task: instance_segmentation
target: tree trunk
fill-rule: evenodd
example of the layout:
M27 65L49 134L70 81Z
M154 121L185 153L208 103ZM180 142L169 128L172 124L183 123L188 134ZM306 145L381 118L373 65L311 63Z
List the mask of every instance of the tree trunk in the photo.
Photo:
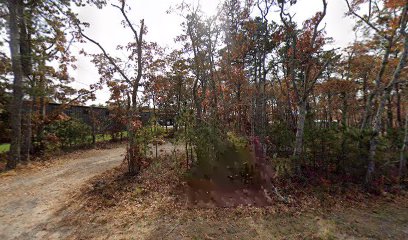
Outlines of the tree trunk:
M134 34L134 38L136 42L137 60L137 75L135 80L128 77L123 70L115 62L113 58L109 56L105 49L99 43L85 35L79 26L78 27L79 32L81 36L92 42L94 44L99 47L105 57L115 69L131 87L131 96L127 94L128 103L127 110L128 111L127 118L127 128L129 141L128 142L127 156L126 156L128 163L128 169L129 173L134 175L138 174L140 167L139 161L140 155L139 149L136 140L136 136L137 126L135 126L138 120L137 92L139 87L142 76L143 70L142 48L143 44L144 24L144 20L142 18L140 28L138 33L129 20L126 14L125 9L125 1L122 1L121 7L114 5L116 7L120 10L127 23Z
M33 80L26 83L26 88L29 90L25 93L30 97L30 101L26 104L23 103L23 113L22 126L21 161L26 162L30 160L30 154L32 147L32 111L34 99L33 92L31 91L34 87L34 77L32 74L32 44L31 40L32 30L32 11L24 12L23 6L20 6L18 11L20 16L24 16L19 19L20 33L20 42L21 60L22 68L24 75L28 80L31 75Z
M127 126L128 134L129 138L128 143L127 157L128 163L128 172L135 175L137 174L139 169L138 168L137 160L138 160L139 153L136 142L136 130L133 124L136 121L135 116L136 116L134 107L136 103L130 103L130 99L129 101L128 112L128 121Z
M23 72L21 63L20 44L20 40L18 22L22 16L17 13L19 13L18 9L20 6L20 0L8 0L9 18L9 30L10 38L9 42L12 64L12 68L14 76L13 87L13 96L11 102L10 115L10 119L12 131L11 137L10 156L8 160L6 168L11 169L15 168L17 164L20 160L21 140L21 122L22 100L23 94L22 90L23 78Z
M376 96L382 95L377 92L380 91L380 90L382 79L385 72L386 66L388 65L388 61L391 50L391 42L389 42L386 47L384 55L382 61L380 69L375 80L376 88L372 93L370 93L367 99L366 105L363 118L362 120L361 129L365 129L368 126L370 121L371 113L373 102Z
M139 36L135 31L135 38L137 42L137 57L138 55L137 64L138 68L137 69L137 74L136 78L133 83L131 107L130 112L130 117L128 125L129 135L129 155L128 163L129 173L135 175L139 173L140 167L139 158L140 160L140 153L139 148L136 141L136 133L137 129L133 125L138 119L137 93L138 89L142 76L143 65L142 58L143 30L144 32L144 20L141 20L141 24L139 32Z
M298 108L298 117L297 122L296 137L293 155L295 161L295 166L297 171L300 172L300 157L303 151L304 128L306 116L306 110L307 104L306 100L303 100L299 103Z
M137 128L132 124L135 124L137 120L137 101L136 103L137 95L137 87L134 86L134 90L132 94L132 101L131 106L129 110L128 129L129 138L128 161L128 167L129 173L134 175L138 174L140 165L139 167L138 160L140 156L139 155L139 151L136 140L136 134Z

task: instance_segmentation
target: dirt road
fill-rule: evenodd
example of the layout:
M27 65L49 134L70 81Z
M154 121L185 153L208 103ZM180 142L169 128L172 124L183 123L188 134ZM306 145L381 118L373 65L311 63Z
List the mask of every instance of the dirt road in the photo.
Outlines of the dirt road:
M42 239L46 236L52 238L58 238L58 234L48 233L45 224L55 220L54 212L64 206L69 199L68 193L72 193L75 189L80 187L86 180L118 165L123 161L124 147L117 147L112 149L96 150L91 150L79 153L73 153L61 158L57 163L50 167L39 170L18 172L15 176L0 177L0 239Z

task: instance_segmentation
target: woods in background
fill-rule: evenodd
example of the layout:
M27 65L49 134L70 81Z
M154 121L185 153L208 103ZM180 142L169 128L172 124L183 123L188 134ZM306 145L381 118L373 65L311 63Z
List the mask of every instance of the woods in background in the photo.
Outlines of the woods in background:
M143 40L147 30L143 20L137 25L130 20L130 11L125 0L113 2L112 6L103 1L72 1L76 4L95 4L99 7L114 7L122 14L124 25L134 36L133 42L119 48L126 56L125 60L113 56L97 41L83 31L89 24L81 23L66 1L38 1L8 0L2 9L9 36L10 56L2 55L0 70L3 76L12 72L13 83L2 77L1 84L9 84L12 90L10 123L12 140L8 168L14 168L17 163L28 159L28 151L33 129L40 132L35 135L41 138L43 116L41 109L46 98L54 98L66 103L88 97L94 89L80 92L73 98L65 98L74 91L65 85L70 81L67 69L75 60L68 49L72 41L87 41L97 46L101 54L90 54L102 78L94 88L107 84L111 93L110 107L116 112L117 121L126 123L129 139L128 154L129 172L139 173L143 154L137 140L142 126L139 119L141 106L148 105L164 111L176 113L174 134L185 143L186 167L205 178L223 161L236 174L251 174L248 159L254 159L258 168L267 165L282 177L302 180L321 177L333 181L364 183L368 188L378 188L386 184L401 183L407 176L407 123L408 119L407 66L408 37L407 32L408 0L344 0L348 8L347 16L356 20L354 43L343 49L333 48L325 29L328 0L321 0L320 10L301 24L295 21L291 10L296 0L225 0L220 4L216 16L206 16L198 5L182 3L172 8L171 13L183 17L180 34L176 39L179 49L163 49L156 44ZM22 113L22 98L30 99L32 106ZM58 68L51 67L51 62L58 62ZM6 94L0 90L1 99Z

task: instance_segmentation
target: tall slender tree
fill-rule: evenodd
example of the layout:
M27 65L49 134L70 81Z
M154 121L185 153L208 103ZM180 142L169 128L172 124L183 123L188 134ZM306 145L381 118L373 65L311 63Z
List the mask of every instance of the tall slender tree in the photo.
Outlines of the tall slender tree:
M324 52L323 47L327 40L324 35L324 28L320 28L320 24L326 15L327 11L327 0L322 0L322 4L323 10L310 19L304 22L303 31L296 28L296 24L290 14L286 12L284 1L280 5L280 16L285 28L286 33L288 36L287 48L284 60L287 64L288 76L293 87L297 103L297 114L296 137L293 153L295 160L295 166L300 173L300 158L303 152L304 130L308 103L308 99L314 88L317 81L328 66L336 58L332 50Z
M126 1L120 1L120 5L111 5L120 11L124 19L126 26L131 30L135 42L130 43L125 47L131 50L130 53L129 59L135 62L134 68L136 73L132 75L127 74L124 69L117 60L110 55L99 42L96 41L85 34L80 25L79 21L76 23L80 36L94 44L103 52L100 56L96 55L94 61L102 70L106 70L105 72L108 76L112 76L112 72L108 66L113 67L115 72L119 75L130 88L130 91L126 94L129 96L128 105L128 115L127 126L129 137L129 142L127 155L129 172L132 174L137 174L140 169L140 154L136 140L136 132L139 128L138 117L138 92L141 85L144 64L143 57L143 50L144 42L143 37L146 31L143 18L141 21L139 29L136 29L134 25L128 17Z
M14 78L13 83L13 95L10 107L10 111L11 115L10 119L12 131L11 137L10 156L7 165L7 169L14 169L19 162L21 157L20 153L21 149L21 118L23 94L23 79L22 58L20 48L21 43L20 40L20 30L19 23L23 17L21 8L22 8L22 0L8 0L9 19L8 23L10 40L9 38L10 51L12 62L12 66Z

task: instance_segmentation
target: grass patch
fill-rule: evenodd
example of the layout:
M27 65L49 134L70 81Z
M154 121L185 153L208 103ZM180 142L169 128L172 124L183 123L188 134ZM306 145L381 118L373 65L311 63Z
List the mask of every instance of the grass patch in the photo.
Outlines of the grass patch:
M8 143L3 143L5 144L0 144L0 153L4 153L9 151L10 149L10 144Z
M112 135L110 134L97 134L96 137L96 142L111 141L112 139ZM123 131L122 133L122 137L125 138L128 136L127 131ZM120 139L120 134L118 134L116 135L117 139ZM90 136L90 139L92 139L92 136Z

